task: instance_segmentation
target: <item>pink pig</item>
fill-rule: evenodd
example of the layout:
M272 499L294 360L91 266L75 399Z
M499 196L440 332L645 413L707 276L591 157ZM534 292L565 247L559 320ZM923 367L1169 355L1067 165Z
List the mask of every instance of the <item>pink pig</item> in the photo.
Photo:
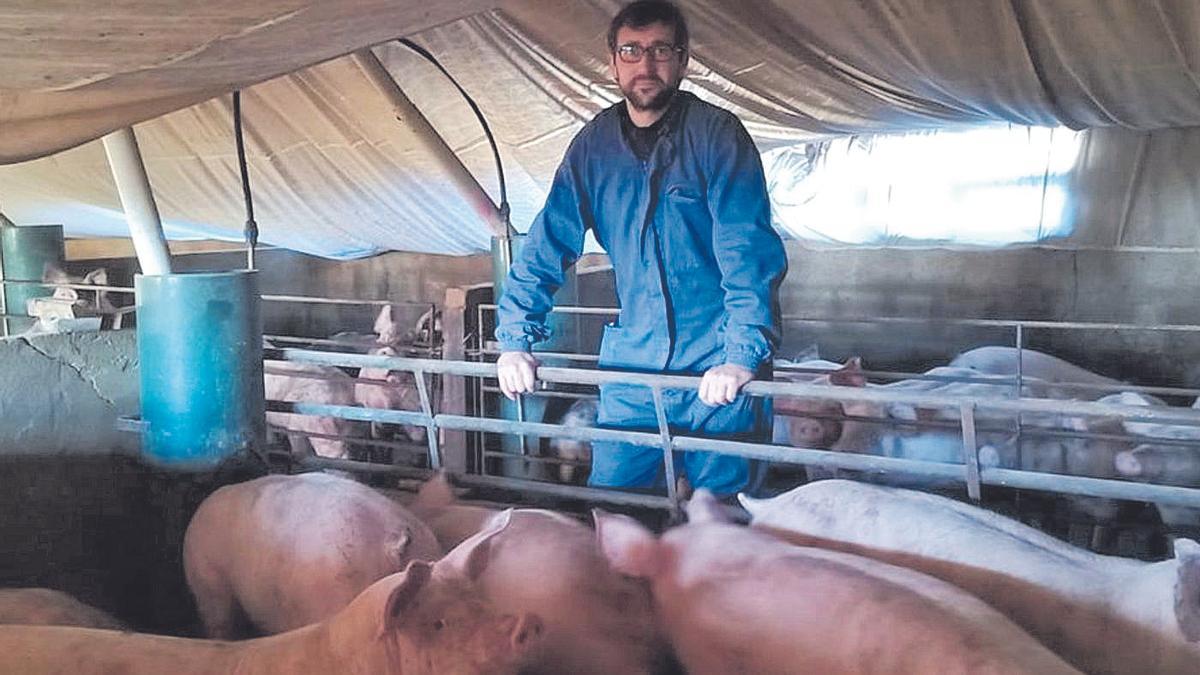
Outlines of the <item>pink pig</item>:
M991 607L951 585L913 571L846 554L790 545L769 535L729 523L721 507L709 493L701 489L687 506L691 524L671 529L659 538L631 518L595 512L597 535L605 554L619 571L649 580L657 612L686 670L693 675L752 673L763 675L913 673L1065 674L1077 672Z
M1044 533L990 511L932 494L841 480L827 480L806 484L766 501L740 497L753 518L752 525L796 544L834 549L917 570L961 587L991 604L1078 667L1096 675L1144 672L1178 675L1200 672L1200 545L1187 539L1175 539L1176 559L1153 563L1094 554L1071 546Z
M46 588L13 588L0 590L0 624L47 625L71 626L122 630L126 628L123 623L105 612L84 603L64 592Z
M481 599L473 581L488 569L492 539L508 525L506 514L436 563L413 561L405 570L375 582L328 620L278 635L234 643L61 626L0 626L0 672L26 675L101 674L147 675L165 673L181 675L264 675L275 672L296 675L347 673L390 675L514 675L521 656L539 642L542 626L536 615L500 615Z
M241 616L265 633L279 633L324 619L346 606L362 590L380 578L404 569L410 560L437 560L443 552L432 532L410 511L370 488L348 479L317 472L295 476L273 475L219 489L202 503L189 525L184 542L184 570L209 637L228 639L240 636L245 627L238 624Z
M590 675L631 674L658 672L668 658L668 650L657 629L648 594L642 584L626 578L612 570L598 548L592 530L580 522L549 510L520 509L513 511L510 527L495 539L492 563L478 581L487 599L502 612L533 612L546 621L546 632L540 645L527 655L522 673ZM429 523L443 545L449 547L480 529L495 512L485 508L459 504L444 476L439 474L425 485L411 509Z

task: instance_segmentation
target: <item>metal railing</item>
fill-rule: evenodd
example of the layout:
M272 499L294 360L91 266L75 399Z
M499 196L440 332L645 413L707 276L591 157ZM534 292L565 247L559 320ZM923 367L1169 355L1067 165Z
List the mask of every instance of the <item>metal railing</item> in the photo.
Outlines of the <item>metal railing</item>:
M826 386L799 383L754 381L743 389L747 395L816 398L850 402L899 403L958 411L963 440L963 464L952 464L685 436L671 432L660 395L664 389L697 389L700 378L623 372L544 367L537 369L541 382L594 386L613 381L651 388L659 424L654 431L566 427L550 424L432 413L427 391L421 391L422 412L380 410L306 403L288 404L294 412L423 426L428 430L431 467L441 466L436 434L439 429L527 435L593 441L615 441L662 450L668 479L666 505L678 501L673 479L675 451L710 451L784 463L863 471L886 471L943 479L965 485L970 496L979 500L981 485L997 485L1066 494L1123 499L1200 508L1200 489L1116 480L980 466L974 421L980 409L1012 414L1049 413L1200 426L1200 410L1116 405L1090 402L1035 399L1001 399ZM382 368L413 371L419 384L427 373L489 379L495 376L495 364L333 353L283 349L272 351L272 358L319 365ZM577 488L518 479L503 479L528 491L583 496ZM617 496L613 490L590 491L586 494L624 499L633 493Z

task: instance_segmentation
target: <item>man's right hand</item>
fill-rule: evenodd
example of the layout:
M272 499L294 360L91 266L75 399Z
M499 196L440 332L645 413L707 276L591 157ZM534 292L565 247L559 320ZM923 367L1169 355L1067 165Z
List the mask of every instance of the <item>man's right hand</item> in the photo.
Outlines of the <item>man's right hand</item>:
M533 393L536 382L536 369L540 363L530 353L521 351L506 351L501 354L497 362L497 376L502 393L511 400L516 400L517 395L523 393Z

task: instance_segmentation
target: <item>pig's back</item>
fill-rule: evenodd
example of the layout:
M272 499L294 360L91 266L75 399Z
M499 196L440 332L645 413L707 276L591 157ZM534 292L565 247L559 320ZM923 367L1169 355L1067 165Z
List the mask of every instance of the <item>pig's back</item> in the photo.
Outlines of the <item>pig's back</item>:
M228 644L163 636L149 635L90 628L54 626L0 626L0 673L27 675L85 675L93 673L132 675L158 675L165 672L180 675L197 675L235 672L234 652Z
M238 602L252 622L270 634L320 621L348 604L360 591L384 576L402 570L410 559L437 560L442 551L430 529L401 505L352 480L325 474L314 473L295 476L269 476L220 489L201 505L185 537L185 564L200 557L219 569Z
M1076 673L1072 668L990 606L946 582L906 569L843 553L789 545L757 532L725 525L723 531L691 529L692 541L679 549L682 562L675 586L658 599L689 673L714 673L735 670L767 674L782 673Z
M47 625L86 627L122 630L126 628L123 623L101 610L86 604L63 592L45 588L22 588L18 589L0 589L0 624Z

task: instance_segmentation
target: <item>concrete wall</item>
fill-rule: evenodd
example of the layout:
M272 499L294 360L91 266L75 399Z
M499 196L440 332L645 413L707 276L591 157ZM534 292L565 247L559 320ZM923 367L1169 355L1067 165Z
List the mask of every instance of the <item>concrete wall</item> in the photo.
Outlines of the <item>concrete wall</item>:
M1014 319L1152 324L1200 324L1200 280L1195 273L1195 252L1164 250L1085 250L1023 249L984 251L919 250L860 250L816 251L793 245L789 247L790 272L781 293L785 314L838 317L895 316L927 319L954 318ZM1055 354L1104 374L1137 382L1195 386L1200 379L1200 336L1147 332L1033 330L1026 333L1026 345ZM981 344L1013 344L1011 330L950 328L933 325L904 329L893 326L787 324L784 355L816 342L823 357L841 359L858 353L879 364L921 366L943 361L957 352Z
M115 449L137 448L136 439L127 433L115 431L115 420L121 415L136 415L139 410L138 362L134 330L125 330L0 339L0 455L106 454Z

